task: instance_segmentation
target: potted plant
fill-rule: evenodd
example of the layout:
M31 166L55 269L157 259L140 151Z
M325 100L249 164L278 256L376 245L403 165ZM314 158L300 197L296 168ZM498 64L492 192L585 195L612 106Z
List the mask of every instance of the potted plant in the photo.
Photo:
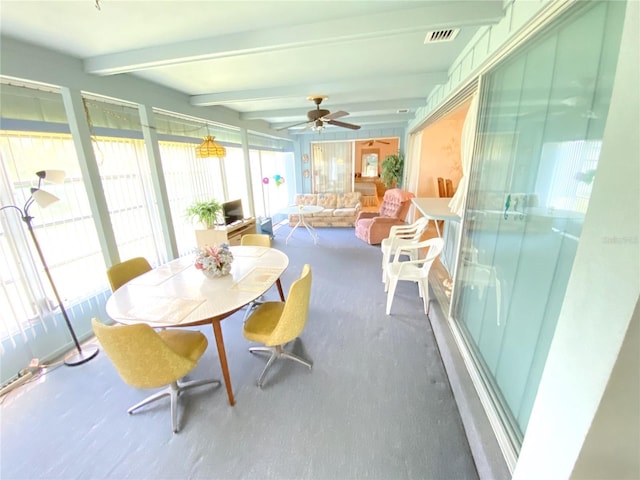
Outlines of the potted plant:
M400 184L402 177L404 162L404 157L401 153L388 155L381 164L381 180L387 188L393 188Z
M219 217L222 211L222 205L214 199L204 201L195 201L189 206L187 208L185 212L186 216L191 220L196 219L208 229L213 228L218 223Z

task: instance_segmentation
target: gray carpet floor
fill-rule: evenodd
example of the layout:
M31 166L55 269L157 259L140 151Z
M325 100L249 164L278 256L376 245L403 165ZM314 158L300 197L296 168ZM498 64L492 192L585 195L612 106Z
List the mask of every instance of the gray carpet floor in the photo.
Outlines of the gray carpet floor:
M266 362L246 351L251 344L242 337L242 311L222 322L236 406L230 407L223 387L204 386L181 395L179 417L181 431L174 435L171 430L168 398L128 416L125 410L151 392L130 388L121 381L104 352L84 366L52 368L39 378L4 397L0 409L0 479L23 479L478 479L461 421L431 329L414 283L399 283L390 317L384 314L386 297L381 280L381 255L379 247L367 245L354 237L353 229L318 229L319 243L314 246L306 231L298 229L286 247L287 225L278 229L273 245L288 254L291 263L281 279L286 292L305 262L312 266L313 280L310 311L306 328L292 348L315 362L312 371L294 362L280 361L269 374L262 390L255 383ZM188 378L222 377L211 328L201 328L211 342L197 368ZM267 296L277 300L275 288Z

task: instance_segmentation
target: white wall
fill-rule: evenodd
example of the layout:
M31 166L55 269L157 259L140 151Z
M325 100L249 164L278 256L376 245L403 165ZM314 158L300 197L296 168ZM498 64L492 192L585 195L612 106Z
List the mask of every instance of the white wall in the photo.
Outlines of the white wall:
M481 27L478 32L461 53L449 70L448 82L435 88L430 92L425 106L418 109L414 120L408 123L408 132L418 131L431 114L449 100L466 81L477 77L480 72L487 69L489 64L496 61L520 35L535 23L542 22L543 13L553 11L571 3L571 0L529 0L523 1L505 0L505 14L501 21L494 25Z
M619 62L603 144L601 157L585 222L565 299L513 478L518 479L569 479L576 467L575 477L579 478L585 466L598 462L608 478L638 478L638 456L640 445L624 445L627 439L637 439L638 400L615 402L618 395L634 395L632 388L627 391L622 390L610 378L629 328L640 294L640 218L640 145L638 139L640 130L638 86L640 82L638 59L640 2L628 1ZM598 418L601 401L606 396L608 402L618 403L619 410L602 409L600 421L612 414L621 428L620 435L611 437L609 429L595 428L590 432L594 419ZM639 365L637 351L635 356L621 356L617 368L627 378L638 378ZM604 448L586 448L598 443ZM585 454L575 468L584 448ZM619 452L609 457L606 452ZM634 477L627 475L635 470ZM589 433L589 442L584 444Z
M607 387L571 477L575 479L599 478L640 479L640 378L638 371L640 344L640 301L636 306L635 312Z

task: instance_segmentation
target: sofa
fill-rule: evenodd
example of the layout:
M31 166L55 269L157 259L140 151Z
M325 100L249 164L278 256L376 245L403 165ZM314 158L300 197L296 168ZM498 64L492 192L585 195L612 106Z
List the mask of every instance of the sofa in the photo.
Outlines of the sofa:
M353 227L358 214L361 210L361 192L347 192L345 193L328 193L306 194L296 194L294 200L295 205L303 205L307 206L311 205L323 207L323 210L312 214L305 214L305 221L310 225L314 227ZM299 220L299 215L296 213L291 213L288 218L290 227L295 226Z
M408 213L412 203L413 193L396 188L385 191L382 203L378 212L373 212L363 211L358 214L355 224L355 236L371 245L381 244L382 240L388 237L392 226L397 225L404 225Z

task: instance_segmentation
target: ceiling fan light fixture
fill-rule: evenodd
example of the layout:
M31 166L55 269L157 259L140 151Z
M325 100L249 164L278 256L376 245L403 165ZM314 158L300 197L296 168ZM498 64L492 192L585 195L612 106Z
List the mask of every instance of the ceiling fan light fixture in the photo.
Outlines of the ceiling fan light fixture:
M308 99L313 101L316 106L315 109L307 112L308 121L294 124L277 130L280 130L295 127L299 125L306 124L305 130L309 129L313 131L321 132L325 127L325 123L331 125L356 130L361 128L360 126L335 120L350 114L348 112L342 111L331 112L328 110L319 108L322 101L329 97L322 95L317 95L315 96L309 96Z
M205 136L202 144L195 149L196 153L196 158L206 158L215 157L222 158L226 156L226 148L214 141L215 137L207 135Z

